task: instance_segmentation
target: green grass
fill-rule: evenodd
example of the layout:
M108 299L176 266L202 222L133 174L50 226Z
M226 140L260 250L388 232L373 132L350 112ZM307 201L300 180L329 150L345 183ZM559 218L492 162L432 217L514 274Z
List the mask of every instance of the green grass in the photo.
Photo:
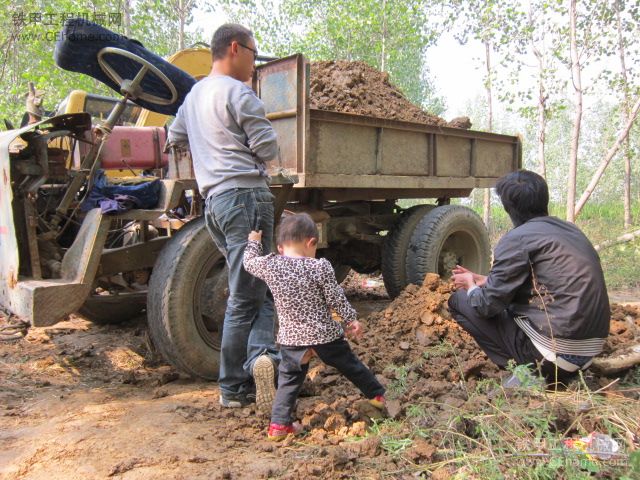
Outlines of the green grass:
M585 379L573 383L567 391L546 390L537 382L527 388L506 391L494 380L478 383L475 389L468 388L469 401L459 408L428 399L406 406L406 417L400 420L383 420L374 422L368 434L378 436L384 451L395 458L395 463L399 469L389 476L382 472L384 478L397 478L396 474L426 478L438 470L439 478L468 479L560 479L573 480L593 478L612 478L629 479L640 478L640 451L629 448L629 434L638 428L638 400L621 396L609 397L596 390L590 390ZM608 435L616 441L620 448L616 457L608 459L593 458L578 449L565 445L565 440L585 437L592 432ZM409 451L419 441L425 441L435 448L433 458L421 460L411 456ZM527 376L528 372L518 372L515 367L512 371Z

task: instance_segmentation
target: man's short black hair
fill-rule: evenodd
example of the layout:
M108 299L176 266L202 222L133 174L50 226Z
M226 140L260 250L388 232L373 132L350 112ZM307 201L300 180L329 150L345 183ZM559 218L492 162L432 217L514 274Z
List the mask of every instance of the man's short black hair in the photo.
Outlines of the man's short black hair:
M214 32L211 42L211 49L213 60L218 60L224 58L226 54L228 45L229 46L233 40L244 44L248 44L253 37L252 31L241 25L228 23L221 26Z
M277 236L276 241L277 245L283 245L289 243L295 243L305 241L311 238L318 239L319 233L315 222L309 214L305 213L299 213L282 218L277 229Z
M507 174L499 179L496 185L496 191L499 196L506 211L510 217L515 227L521 225L532 218L548 215L549 192L547 183L543 177L534 172L526 170L521 170Z

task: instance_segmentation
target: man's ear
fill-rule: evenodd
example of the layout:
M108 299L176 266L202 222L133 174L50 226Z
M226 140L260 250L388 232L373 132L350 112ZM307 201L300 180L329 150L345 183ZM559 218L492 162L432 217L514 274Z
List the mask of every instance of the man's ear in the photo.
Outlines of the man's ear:
M283 254L283 250L284 252L282 245L278 245L277 248L278 252L281 254Z
M238 42L234 40L234 41L231 42L229 46L229 52L234 55L237 55L239 47Z
M310 247L316 246L318 242L318 239L316 238L310 238L307 242L307 246Z

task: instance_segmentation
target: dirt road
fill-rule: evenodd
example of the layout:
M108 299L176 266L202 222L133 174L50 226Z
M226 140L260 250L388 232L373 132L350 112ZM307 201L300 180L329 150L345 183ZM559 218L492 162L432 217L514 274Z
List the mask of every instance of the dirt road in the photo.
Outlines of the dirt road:
M348 448L342 445L347 435L328 435L310 444L281 447L265 440L267 419L257 415L253 408L233 410L219 407L217 384L183 377L155 356L149 342L144 318L118 326L97 326L76 315L69 320L47 328L32 328L25 339L0 345L0 479L60 479L225 478L252 479L273 477L306 478L310 475L327 478L351 477L378 478L377 471L391 460L379 456L379 444L371 441L353 442L358 436L350 435ZM363 316L388 304L386 300L354 302ZM320 399L308 396L301 399L301 408L315 408ZM351 421L359 430L351 432L364 436L364 423ZM361 399L352 387L348 392L351 402Z
M32 328L23 340L0 343L0 479L57 479L240 478L415 478L412 473L406 473L406 458L431 460L436 454L433 446L416 444L404 459L387 451L377 435L366 435L370 414L354 387L318 363L312 366L297 412L310 433L300 441L277 445L264 440L268 419L258 416L252 407L234 410L219 407L217 384L183 377L156 356L149 341L144 318L117 326L99 326L73 315L69 320L47 328ZM498 372L452 322L442 316L443 286L412 288L391 304L373 281L364 295L351 285L347 289L369 332L355 348L390 389L390 416L402 419L407 406L425 399L443 406L430 408L434 422L453 405L462 408L472 403L467 395L484 379L498 377ZM622 339L625 332L620 330L615 338ZM430 451L423 455L418 449Z

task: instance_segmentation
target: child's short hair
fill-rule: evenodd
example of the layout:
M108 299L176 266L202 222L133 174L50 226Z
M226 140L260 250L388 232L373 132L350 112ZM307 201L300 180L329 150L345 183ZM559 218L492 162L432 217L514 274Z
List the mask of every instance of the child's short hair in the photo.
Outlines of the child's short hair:
M316 224L309 214L305 213L297 213L299 214L290 215L283 218L282 219L277 229L277 236L276 241L277 245L282 245L288 243L300 242L310 238L318 239L319 235Z

